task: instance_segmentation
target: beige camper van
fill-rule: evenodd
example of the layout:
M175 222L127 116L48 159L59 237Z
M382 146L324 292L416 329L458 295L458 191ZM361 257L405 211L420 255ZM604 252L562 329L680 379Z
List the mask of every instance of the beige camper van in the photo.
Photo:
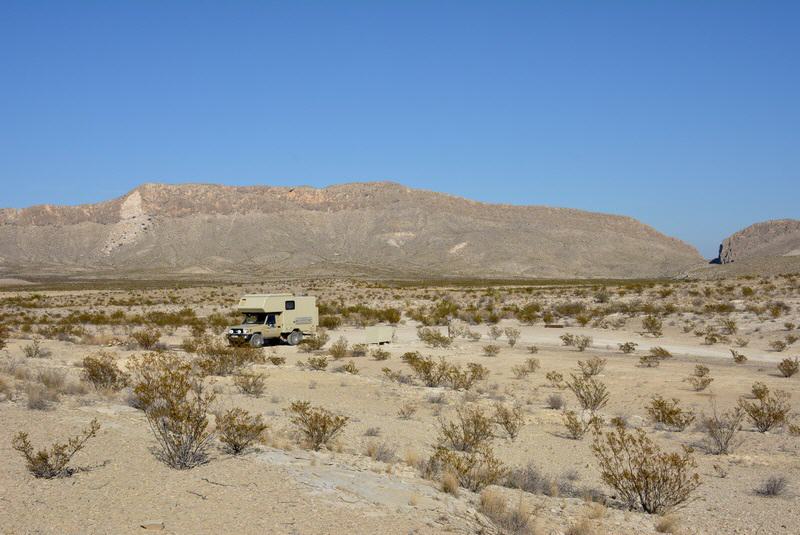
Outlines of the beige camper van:
M298 345L305 335L315 335L318 323L318 310L315 296L295 296L291 294L252 294L241 297L236 309L244 315L241 324L227 328L227 339L232 344L248 343L254 347L260 347L268 340L279 339L291 345Z

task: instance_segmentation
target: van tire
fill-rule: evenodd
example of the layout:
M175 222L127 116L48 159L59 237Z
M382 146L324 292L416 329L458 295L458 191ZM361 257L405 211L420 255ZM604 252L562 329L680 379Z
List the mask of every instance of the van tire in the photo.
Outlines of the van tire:
M288 334L286 339L288 344L294 346L298 345L302 341L303 337L302 332L298 331L294 331Z
M250 346L255 348L259 348L263 346L264 344L264 340L261 334L256 334L252 335L249 341Z

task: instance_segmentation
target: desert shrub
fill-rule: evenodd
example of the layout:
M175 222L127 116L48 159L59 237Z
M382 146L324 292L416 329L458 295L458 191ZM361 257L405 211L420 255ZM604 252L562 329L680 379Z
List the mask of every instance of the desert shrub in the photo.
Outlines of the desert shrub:
M682 431L692 423L695 419L694 413L690 411L685 411L679 407L679 400L675 398L668 400L658 395L653 397L650 403L646 408L648 415L654 423L660 424L672 430L678 431Z
M0 350L6 348L9 331L6 325L0 322Z
M263 395L265 388L265 381L267 377L264 373L243 372L234 375L233 382L236 387L241 393L252 396L257 398Z
M281 356L274 355L270 355L267 359L270 363L276 366L280 365L285 364L286 360L286 358Z
M493 420L478 407L463 407L457 409L457 420L448 422L440 421L440 426L438 444L450 450L465 452L473 451L488 443L493 436L492 429Z
M619 349L622 353L627 354L633 353L638 345L637 343L633 342L625 342L627 343L622 343L618 344Z
M787 344L787 345L791 345L797 342L798 338L799 337L793 334L788 334L785 336L785 340Z
M519 338L520 334L520 330L512 327L504 328L504 333L507 339L508 344L511 348L515 346Z
M773 497L781 495L786 491L787 485L787 479L782 476L770 476L765 480L754 490L756 494L766 497Z
M430 327L419 327L417 331L418 338L429 347L438 348L436 347L447 348L452 344L452 339L442 333L437 329Z
M297 428L310 448L317 451L342 432L349 419L348 417L337 415L321 407L314 407L307 401L296 401L291 404L289 411L291 415L290 420Z
M479 381L485 380L489 375L489 370L482 365L477 363L467 363L466 368L462 369L459 365L447 365L446 382L451 389L458 390L469 390Z
M507 471L502 462L494 456L493 450L485 445L467 452L463 451L454 451L442 446L437 446L429 463L437 468L436 473L451 473L457 477L460 486L476 492L489 485L495 484L503 479Z
M47 358L51 355L50 351L45 348L41 347L41 342L37 339L33 339L31 343L23 347L23 353L26 358Z
M493 344L488 344L483 347L483 352L485 356L490 357L494 357L499 354L501 349L499 345Z
M398 417L404 420L409 420L415 414L417 410L417 406L411 402L407 402L402 405L398 411Z
M383 361L388 360L391 356L390 352L381 348L376 348L371 351L371 356L374 360L379 361Z
M566 346L575 347L579 351L583 351L592 344L592 338L584 335L575 335L570 333L566 333L560 336L563 345Z
M569 437L576 440L581 439L591 427L597 428L602 420L591 411L583 411L580 415L574 411L570 410L563 411L562 419Z
M775 341L771 341L768 345L773 351L780 352L784 351L788 346L786 342L782 340L773 340Z
M346 357L348 354L348 342L344 337L340 337L337 341L332 344L331 345L328 351L332 358L337 360Z
M737 351L733 349L730 349L733 361L737 364L742 364L746 362L748 360L746 356L740 352Z
M489 337L493 340L498 340L503 333L502 329L495 325L494 325L492 326L491 326L488 333Z
M566 407L566 403L563 397L559 394L550 394L547 398L546 403L547 407L551 409L558 410L562 409L562 408Z
M194 362L195 369L202 375L228 376L236 373L243 367L255 363L265 362L264 353L261 349L252 347L248 345L230 346L218 340L207 339L202 341L197 350L199 356Z
M361 357L365 357L368 352L368 348L367 344L363 343L354 344L350 352L350 356L356 358Z
M315 335L310 337L304 337L299 344L299 350L306 352L318 351L322 349L329 340L330 338L328 334L322 329L319 329Z
M571 390L578 400L579 404L585 410L595 412L603 407L607 404L609 396L607 387L602 383L593 378L571 374L571 380L566 383L567 388Z
M184 360L171 354L150 353L130 359L129 365L132 377L131 382L135 404L144 411L149 425L158 443L159 449L158 457L170 467L178 469L187 469L206 462L208 446L212 436L208 429L208 410L215 397L213 393L205 389L202 380L193 373L192 366Z
M752 393L755 398L755 401L749 401L743 398L739 398L739 406L748 416L751 422L758 431L763 433L780 426L786 423L789 412L791 408L788 401L790 396L787 392L776 390L773 395L767 387L761 383L754 383Z
M523 379L530 374L535 372L539 369L540 365L538 359L534 358L527 358L523 365L516 365L512 367L512 371L517 379Z
M423 357L417 352L407 352L401 356L401 360L409 366L420 381L421 380L427 387L435 387L443 384L449 368L443 358L437 363L430 357Z
M82 450L90 439L96 436L101 424L94 418L90 423L88 428L79 435L69 439L64 443L55 443L48 449L35 451L30 441L27 433L19 432L12 438L12 448L24 457L28 471L37 478L53 478L70 476L75 470L67 466L75 454Z
M692 387L696 391L701 391L708 387L714 379L710 376L710 372L709 368L703 365L696 365L693 374L685 379Z
M566 388L563 375L563 374L554 370L546 373L545 377L552 387L560 389Z
M663 359L650 354L640 356L639 360L640 366L647 367L658 367Z
M321 315L319 318L319 326L330 330L334 330L340 327L342 323L342 319L338 316L328 315Z
M521 500L517 507L509 509L504 498L499 494L488 489L484 489L480 495L480 511L486 516L499 528L498 532L513 535L525 535L532 532L531 521L533 513L527 510Z
M701 419L701 427L707 437L707 448L710 453L717 455L725 455L731 453L736 445L735 437L741 426L745 414L740 406L720 414L717 410L716 405L712 403L712 412L710 416L703 416Z
M491 420L503 429L511 440L514 440L518 435L525 422L524 414L522 408L518 404L510 408L499 402L495 404L495 410Z
M535 345L530 345L532 346L528 346L527 349L530 354L537 354L538 352L538 347Z
M135 331L131 334L131 338L137 346L145 350L150 350L154 348L161 338L161 334L158 329L152 328L147 328Z
M84 358L82 363L83 367L82 378L93 385L97 389L108 389L116 391L127 385L128 379L127 374L118 367L115 360L111 354L105 352L101 352L94 356L88 356Z
M250 415L247 411L240 408L234 408L228 410L217 418L217 431L226 451L234 455L238 455L242 453L255 442L259 439L268 426L263 421L261 415Z
M32 410L48 410L53 403L57 403L60 397L58 390L50 389L38 384L29 384L25 386L25 390L27 397L27 407Z
M349 360L348 362L336 368L335 371L342 373L347 373L352 375L356 375L360 372L353 360Z
M398 371L395 371L387 367L381 368L385 379L400 384L413 384L413 377Z
M672 357L672 354L666 349L660 346L650 348L649 354L660 359L667 359Z
M52 368L48 368L37 371L36 378L46 389L53 391L61 392L66 382L66 374L64 371Z
M309 357L305 364L309 369L316 371L322 371L326 369L329 363L327 357L323 355L318 356L313 356Z
M596 432L592 450L599 464L601 479L618 492L618 496L630 506L640 508L647 513L656 514L663 512L688 500L693 492L700 484L699 474L693 472L697 465L691 454L691 449L684 446L682 453L667 453L649 439L643 430L628 431L624 426L618 425L611 431L606 433Z
M656 316L652 315L647 315L642 321L642 327L644 332L651 335L655 337L659 337L663 335L663 323L661 319Z
M578 361L578 366L582 374L587 378L598 375L602 372L608 360L595 356L585 361Z
M366 447L366 455L379 462L392 463L397 459L396 448L385 441L381 442L372 440L374 441L369 441Z
M796 358L792 359L787 359L782 360L777 366L778 370L782 376L787 378L791 377L796 374L800 371L800 359Z
M731 318L726 318L721 321L722 327L722 333L729 335L733 335L737 334L738 330L737 324L735 320Z
M741 348L745 347L749 344L749 340L745 338L741 337L737 337L733 340L736 346Z

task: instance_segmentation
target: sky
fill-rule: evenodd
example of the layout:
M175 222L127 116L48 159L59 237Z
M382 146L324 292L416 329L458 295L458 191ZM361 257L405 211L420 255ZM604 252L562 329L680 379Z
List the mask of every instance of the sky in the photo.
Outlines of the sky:
M1 0L0 5L0 207L96 202L121 195L144 182L292 185L324 186L344 182L386 180L488 202L560 206L631 216L696 246L705 257L715 257L720 239L754 222L800 215L800 2L756 1L441 1L287 2L71 1Z

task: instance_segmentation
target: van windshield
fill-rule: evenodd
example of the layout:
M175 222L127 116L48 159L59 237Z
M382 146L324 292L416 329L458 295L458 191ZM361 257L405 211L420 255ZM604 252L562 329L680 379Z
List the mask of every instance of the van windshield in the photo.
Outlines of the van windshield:
M264 324L267 314L263 313L245 313L243 319L242 324Z

